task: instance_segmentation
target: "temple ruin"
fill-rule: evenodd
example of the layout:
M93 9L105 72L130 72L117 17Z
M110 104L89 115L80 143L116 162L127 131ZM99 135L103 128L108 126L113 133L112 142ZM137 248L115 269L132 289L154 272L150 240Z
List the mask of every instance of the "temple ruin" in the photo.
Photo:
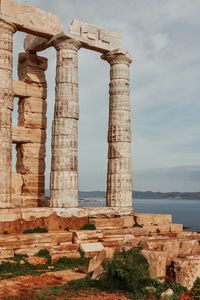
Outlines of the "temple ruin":
M108 144L107 197L107 206L114 207L132 207L131 156L131 138L129 72L129 66L131 62L131 58L127 51L120 48L121 44L120 34L107 31L98 27L74 20L69 27L69 31L65 33L57 17L26 5L18 4L14 1L1 1L1 43L0 48L1 66L1 89L0 132L1 148L0 169L2 181L0 192L0 208L23 207L37 207L39 202L44 198L45 185L45 157L47 93L47 83L45 77L45 71L49 65L46 58L36 53L50 47L54 47L57 54L55 77L55 101L54 118L52 126L52 154L50 188L51 193L50 206L55 208L62 207L78 207L78 131L77 127L79 116L78 75L78 52L80 48L85 48L102 53L101 58L110 64L110 89L109 112ZM12 51L13 35L17 30L32 33L27 35L24 42L25 53L19 53L18 68L18 74L19 80L13 82L12 75ZM18 114L18 127L12 127L13 97L19 97ZM16 174L12 174L12 143L16 144L17 153Z
M70 24L68 31L65 31L58 17L26 4L20 4L13 0L0 0L0 166L0 260L10 258L17 254L27 253L32 256L41 249L47 248L50 252L53 260L63 257L80 257L79 248L90 258L107 246L113 249L128 249L139 246L149 261L151 277L166 278L167 269L173 261L176 266L176 281L186 286L191 286L197 276L200 276L200 233L184 232L182 224L173 224L171 215L157 214L159 215L137 213L133 211L132 204L131 136L131 108L129 79L129 68L132 61L129 53L121 47L121 36L117 33L75 20ZM78 207L78 131L79 107L78 84L78 52L80 47L99 52L103 60L110 65L108 146L108 155L106 207ZM54 47L57 55L55 75L55 103L51 142L52 156L50 182L50 207L45 207L45 171L46 139L48 92L45 72L48 67L48 59L36 54L49 47ZM24 43L24 53L19 53L18 64L18 80L13 80L13 36L17 30L27 33ZM12 127L12 114L14 97L18 97L18 126ZM12 144L16 145L17 154L16 173L12 173ZM49 233L23 234L25 230L44 226ZM81 230L82 226L89 223L95 225L96 230Z

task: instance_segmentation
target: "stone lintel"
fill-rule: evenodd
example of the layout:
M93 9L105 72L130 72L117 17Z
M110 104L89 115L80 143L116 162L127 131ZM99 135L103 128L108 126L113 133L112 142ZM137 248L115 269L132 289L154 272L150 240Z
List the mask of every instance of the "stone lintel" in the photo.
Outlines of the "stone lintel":
M33 34L44 37L50 37L62 31L63 27L61 23L59 18L55 15L50 13L45 12L37 8L32 7L31 5L18 3L14 0L0 0L0 19L1 19L9 23L13 23L19 31L21 31Z
M51 38L43 38L31 35L27 35L24 41L24 48L26 52L37 52L42 51L53 45L56 40L62 40L69 38L73 39L78 42L80 42L82 47L87 49L97 51L95 52L105 53L113 50L117 48L121 47L121 34L114 32L109 32L102 28L98 27L75 20L71 24L69 28L69 32L61 31L55 35Z
M100 52L104 53L105 52L121 47L121 34L116 32L111 32L107 31L103 28L99 27L74 19L71 23L69 27L69 34L70 34L75 38L83 42L83 46L86 48Z

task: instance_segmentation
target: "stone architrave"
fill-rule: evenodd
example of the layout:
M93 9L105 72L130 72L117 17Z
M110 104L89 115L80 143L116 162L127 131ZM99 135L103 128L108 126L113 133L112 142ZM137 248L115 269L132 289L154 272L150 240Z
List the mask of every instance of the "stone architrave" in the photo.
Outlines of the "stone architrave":
M131 160L131 110L129 80L129 66L132 61L130 56L126 50L117 49L102 55L102 59L106 60L111 65L110 74L110 88L109 92L110 96L109 111L109 118L108 141L109 146L108 155L107 185L107 206L117 206L121 207L123 206L132 207L132 183Z
M0 19L7 21L7 22L15 24L18 30L44 37L51 37L59 32L63 31L63 27L61 23L59 18L54 14L45 12L40 9L31 6L31 5L20 3L18 3L14 0L0 0Z
M78 51L82 44L72 39L59 39L54 41L54 45L57 51L56 83L56 97L53 123L52 128L52 152L51 175L50 185L51 195L51 207L78 207L78 130L77 128L79 116L78 91Z
M12 65L13 35L16 30L15 26L0 20L0 208L7 208L11 207L11 179L12 157L12 118L13 102L12 79Z

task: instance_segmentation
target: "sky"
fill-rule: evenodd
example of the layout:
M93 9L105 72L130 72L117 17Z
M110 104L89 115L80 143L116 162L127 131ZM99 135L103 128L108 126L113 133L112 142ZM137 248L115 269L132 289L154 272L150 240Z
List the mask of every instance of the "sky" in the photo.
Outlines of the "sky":
M110 31L116 31L121 33L123 37L123 48L129 51L133 59L131 67L132 132L133 186L133 190L170 191L200 191L200 98L200 41L199 37L200 19L200 0L81 0L36 0L24 1L20 0L21 3L27 3L59 16L66 30L73 18L102 27ZM100 58L100 53L81 49L79 53L79 86L80 108L79 133L79 190L106 190L108 112L109 96L109 64ZM55 49L51 48L40 53L40 55L47 57L49 61L48 71L46 72L48 85L48 114L46 172L46 188L48 188L50 167L51 153L50 139L55 97ZM16 69L18 52L23 51L23 33L16 33L14 39L15 43L14 50L14 79L17 79ZM14 121L16 123L16 106L15 104Z

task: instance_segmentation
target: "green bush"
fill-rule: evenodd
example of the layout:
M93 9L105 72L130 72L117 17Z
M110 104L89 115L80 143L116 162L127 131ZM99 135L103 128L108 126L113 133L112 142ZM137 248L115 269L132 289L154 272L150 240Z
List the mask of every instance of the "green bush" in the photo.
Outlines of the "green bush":
M107 261L105 264L105 275L101 278L102 283L109 289L114 290L121 290L129 292L136 297L139 296L143 287L151 285L152 280L149 275L149 265L145 257L141 254L141 250L139 248L135 248L128 251L118 252L114 255L113 261Z
M38 251L35 255L35 256L42 257L48 259L48 263L51 263L51 256L49 250L45 249L42 249Z
M200 277L197 277L194 283L191 293L195 300L199 300L200 298Z
M81 230L96 230L96 226L93 224L88 223L88 224L83 225L80 229Z
M37 227L36 228L32 228L24 230L23 232L24 234L39 233L47 233L48 231L48 229L47 228Z

